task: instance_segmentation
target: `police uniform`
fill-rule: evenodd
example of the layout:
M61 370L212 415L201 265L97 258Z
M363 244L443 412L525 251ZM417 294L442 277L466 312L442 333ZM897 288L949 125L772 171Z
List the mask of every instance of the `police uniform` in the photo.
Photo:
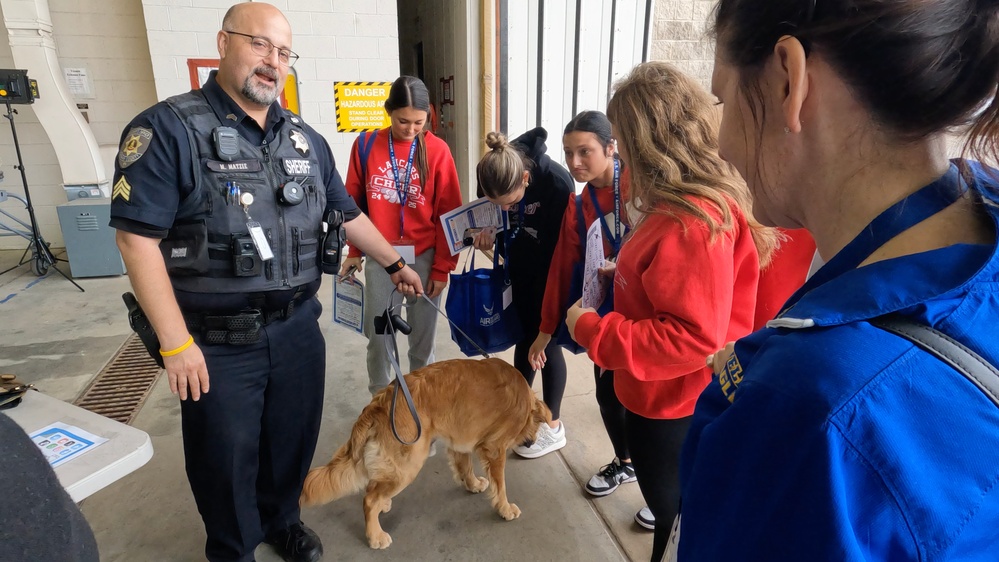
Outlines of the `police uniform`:
M999 343L993 330L999 313L999 244L961 244L858 266L885 241L951 204L966 187L999 230L996 171L961 162L939 179L882 214L804 284L778 318L736 344L734 356L699 398L680 464L683 500L679 526L679 560L808 561L884 560L995 561L999 500L999 410L986 394L950 366L902 338L872 325L868 320L895 313L948 334L995 365L999 364Z
M135 117L123 134L114 177L111 227L162 240L160 245L177 300L196 343L205 355L211 389L197 401L181 401L182 423L187 474L208 534L206 553L210 560L249 560L264 537L298 522L300 488L312 460L320 423L325 377L325 344L317 320L322 309L315 295L321 283L317 257L321 246L323 212L328 208L343 210L347 222L361 213L345 191L326 140L294 114L273 103L262 130L217 84L214 72L203 89L167 99ZM255 224L265 241L252 238ZM263 259L268 249L274 258Z

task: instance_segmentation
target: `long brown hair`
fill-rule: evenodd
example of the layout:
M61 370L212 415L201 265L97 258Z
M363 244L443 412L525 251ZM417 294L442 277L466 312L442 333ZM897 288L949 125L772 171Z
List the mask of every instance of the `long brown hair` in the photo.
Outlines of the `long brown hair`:
M751 215L751 198L747 187L735 171L718 154L718 131L719 116L705 90L673 66L663 62L648 62L636 66L629 75L617 83L606 113L616 129L617 140L631 170L630 187L631 204L644 215L685 213L707 223L713 236L733 228L733 218L727 198L732 200L747 217L762 267L767 265L779 242L777 230L759 225ZM722 217L721 222L688 200L689 195L710 202ZM643 220L639 217L634 228L640 228Z

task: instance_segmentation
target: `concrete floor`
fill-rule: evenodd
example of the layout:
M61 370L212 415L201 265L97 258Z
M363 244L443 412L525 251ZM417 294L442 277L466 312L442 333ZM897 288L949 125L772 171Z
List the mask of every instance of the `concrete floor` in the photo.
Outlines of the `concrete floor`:
M614 456L601 423L594 396L592 365L585 356L567 356L569 378L561 412L569 442L561 451L530 461L513 455L507 466L508 497L524 511L519 519L507 523L494 512L484 496L469 494L452 482L445 455L432 456L415 482L396 498L391 512L382 516L382 525L395 541L387 551L370 551L365 540L360 495L304 511L302 519L322 537L327 560L510 561L559 560L596 561L644 561L650 558L652 535L635 524L632 516L644 504L636 484L627 484L606 498L590 498L581 487L599 467ZM72 402L130 334L120 294L130 289L126 277L77 279L86 290L83 294L55 272L36 278L25 265L0 277L0 371L14 373L54 397ZM151 435L155 456L144 467L85 500L80 506L94 530L104 562L203 560L203 528L184 474L178 404L162 377L133 424ZM364 361L366 339L331 323L331 284L327 282L319 295L325 308L322 323L327 342L329 371L323 425L314 465L324 464L348 435L357 415L369 399ZM442 318L438 328L437 360L461 357ZM0 251L0 271L16 263L22 252ZM276 562L280 558L266 545L256 551L258 562ZM512 351L499 355L512 362ZM63 271L69 272L69 264L59 263ZM540 393L540 375L534 389Z

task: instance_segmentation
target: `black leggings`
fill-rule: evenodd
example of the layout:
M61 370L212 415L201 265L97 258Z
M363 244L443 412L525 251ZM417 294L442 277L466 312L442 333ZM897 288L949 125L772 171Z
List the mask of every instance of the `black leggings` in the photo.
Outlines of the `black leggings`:
M545 349L546 361L544 366L541 370L543 399L551 411L553 420L560 419L560 408L563 397L567 379L567 371L562 349L553 338ZM514 366L521 372L528 384L532 386L535 378L536 370L531 367L529 360L529 351L537 335L536 331L532 337L522 339L515 347L514 354Z
M662 558L666 548L673 521L678 512L680 499L679 460L682 446L691 423L691 417L676 419L649 419L628 411L625 417L625 430L632 455L632 461L643 496L656 521L651 562L659 562Z
M614 388L614 371L607 371L601 374L601 368L594 365L596 397L603 422L617 459L630 459L630 453L625 431L625 418L626 410L617 397Z

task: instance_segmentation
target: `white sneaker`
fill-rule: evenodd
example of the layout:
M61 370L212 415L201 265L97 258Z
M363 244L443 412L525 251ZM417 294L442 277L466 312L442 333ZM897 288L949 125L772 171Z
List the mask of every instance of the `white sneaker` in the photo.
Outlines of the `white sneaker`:
M635 518L636 523L642 527L649 530L655 530L655 518L650 509L647 506L642 508L636 513Z
M551 429L546 423L542 423L539 427L538 434L533 442L516 446L513 448L514 452L522 457L531 459L540 457L562 448L566 445L566 438L564 426L560 421L558 429Z

